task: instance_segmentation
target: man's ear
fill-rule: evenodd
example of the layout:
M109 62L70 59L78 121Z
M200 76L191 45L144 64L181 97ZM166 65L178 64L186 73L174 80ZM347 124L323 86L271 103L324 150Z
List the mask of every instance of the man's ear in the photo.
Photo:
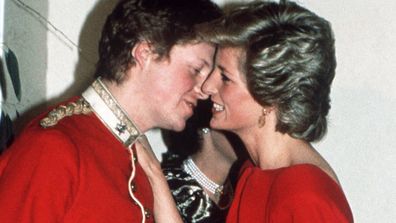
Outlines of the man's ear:
M137 66L140 66L141 68L145 67L150 58L152 53L151 49L151 45L146 41L140 41L136 43L131 52L131 54L135 61Z

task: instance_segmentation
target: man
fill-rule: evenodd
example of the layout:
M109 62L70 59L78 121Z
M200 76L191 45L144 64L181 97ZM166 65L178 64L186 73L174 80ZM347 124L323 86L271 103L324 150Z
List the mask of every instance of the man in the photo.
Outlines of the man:
M138 139L143 139L145 131L158 127L179 131L184 128L186 119L190 117L197 100L207 98L201 91L201 85L212 69L215 49L213 45L200 41L194 30L194 25L212 20L222 15L220 9L208 0L124 0L119 3L107 19L99 45L99 59L95 74L97 79L80 97L76 97L32 121L10 148L6 150L0 159L0 222L151 222L168 217L164 215L153 217L152 210L167 197L158 192L168 188L157 187L152 179L158 173L146 160L150 151L140 151L139 162L136 162L136 147Z

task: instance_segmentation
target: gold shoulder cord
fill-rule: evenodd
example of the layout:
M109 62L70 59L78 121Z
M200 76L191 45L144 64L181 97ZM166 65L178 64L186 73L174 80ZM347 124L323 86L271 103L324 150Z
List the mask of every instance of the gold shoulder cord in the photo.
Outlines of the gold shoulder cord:
M47 116L40 121L40 125L44 128L46 128L51 127L55 125L62 119L67 116L77 115L82 114L88 114L92 111L88 103L82 98L80 98L75 102L71 102L65 105L61 105L49 112Z

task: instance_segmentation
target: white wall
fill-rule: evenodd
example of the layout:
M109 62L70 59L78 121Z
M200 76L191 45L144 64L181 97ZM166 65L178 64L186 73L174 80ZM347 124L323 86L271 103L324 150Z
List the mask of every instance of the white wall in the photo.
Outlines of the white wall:
M3 107L11 117L16 117L16 110L20 113L24 113L27 111L33 111L37 109L36 107L47 100L46 93L46 68L49 61L47 57L47 34L46 30L36 15L27 13L25 10L22 10L21 5L12 0L6 0L4 7L4 45L15 53L19 64L19 69L22 87L22 95L20 103L17 99L12 89L10 80L8 75L6 75L7 85L7 100ZM36 1L30 0L25 3L37 9L43 17L47 17L47 5L46 1ZM21 122L23 118L17 121ZM32 116L28 115L27 118Z
M3 37L4 29L3 31L4 19L4 0L0 0L0 44L2 47L3 41ZM1 84L0 87L0 102L3 102L3 98ZM1 122L1 118L2 118L1 114L2 108L2 103L0 103L0 124ZM3 52L4 51L0 50L0 58L3 58Z
M395 40L396 30L395 14L396 2L391 0L380 1L359 1L355 0L345 1L323 1L307 0L302 2L320 15L331 21L335 32L338 66L332 92L332 109L330 113L330 123L328 136L323 142L317 145L320 151L330 162L337 172L354 212L356 222L393 222L396 215L396 179L394 175L396 168L396 155L394 151L396 143L396 119L395 115L396 103L396 66L395 62L396 44Z
M315 145L337 172L354 213L355 222L369 223L374 222L391 222L396 216L396 179L393 175L396 169L396 156L393 150L396 144L396 119L394 115L396 108L396 93L393 87L396 83L396 68L394 55L396 55L396 44L394 40L396 35L396 18L395 14L396 4L393 0L376 1L344 0L323 1L301 0L301 3L331 21L335 32L338 63L337 72L332 91L332 108L330 112L328 136L321 142ZM105 13L116 0L85 0L67 0L51 1L24 0L22 1L40 13L56 27L55 29L15 3L18 0L7 0L5 8L5 41L14 51L20 60L23 89L22 102L16 106L22 112L29 110L32 115L44 109L43 102L47 100L53 103L80 92L91 80L90 76L96 60L96 45L100 28L105 18ZM157 131L151 131L149 137L158 154L165 149ZM228 0L217 0L222 3ZM36 109L30 109L39 105Z

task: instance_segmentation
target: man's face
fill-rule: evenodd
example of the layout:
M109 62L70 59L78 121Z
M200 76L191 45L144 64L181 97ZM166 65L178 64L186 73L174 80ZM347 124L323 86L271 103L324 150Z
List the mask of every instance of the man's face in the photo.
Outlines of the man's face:
M206 43L191 44L175 45L169 53L169 57L158 61L152 61L148 67L148 82L147 86L151 102L151 113L150 118L153 123L154 127L158 127L178 131L184 130L186 120L193 114L193 110L197 103L197 99L204 99L208 97L201 91L202 84L212 70L215 48L213 45Z

